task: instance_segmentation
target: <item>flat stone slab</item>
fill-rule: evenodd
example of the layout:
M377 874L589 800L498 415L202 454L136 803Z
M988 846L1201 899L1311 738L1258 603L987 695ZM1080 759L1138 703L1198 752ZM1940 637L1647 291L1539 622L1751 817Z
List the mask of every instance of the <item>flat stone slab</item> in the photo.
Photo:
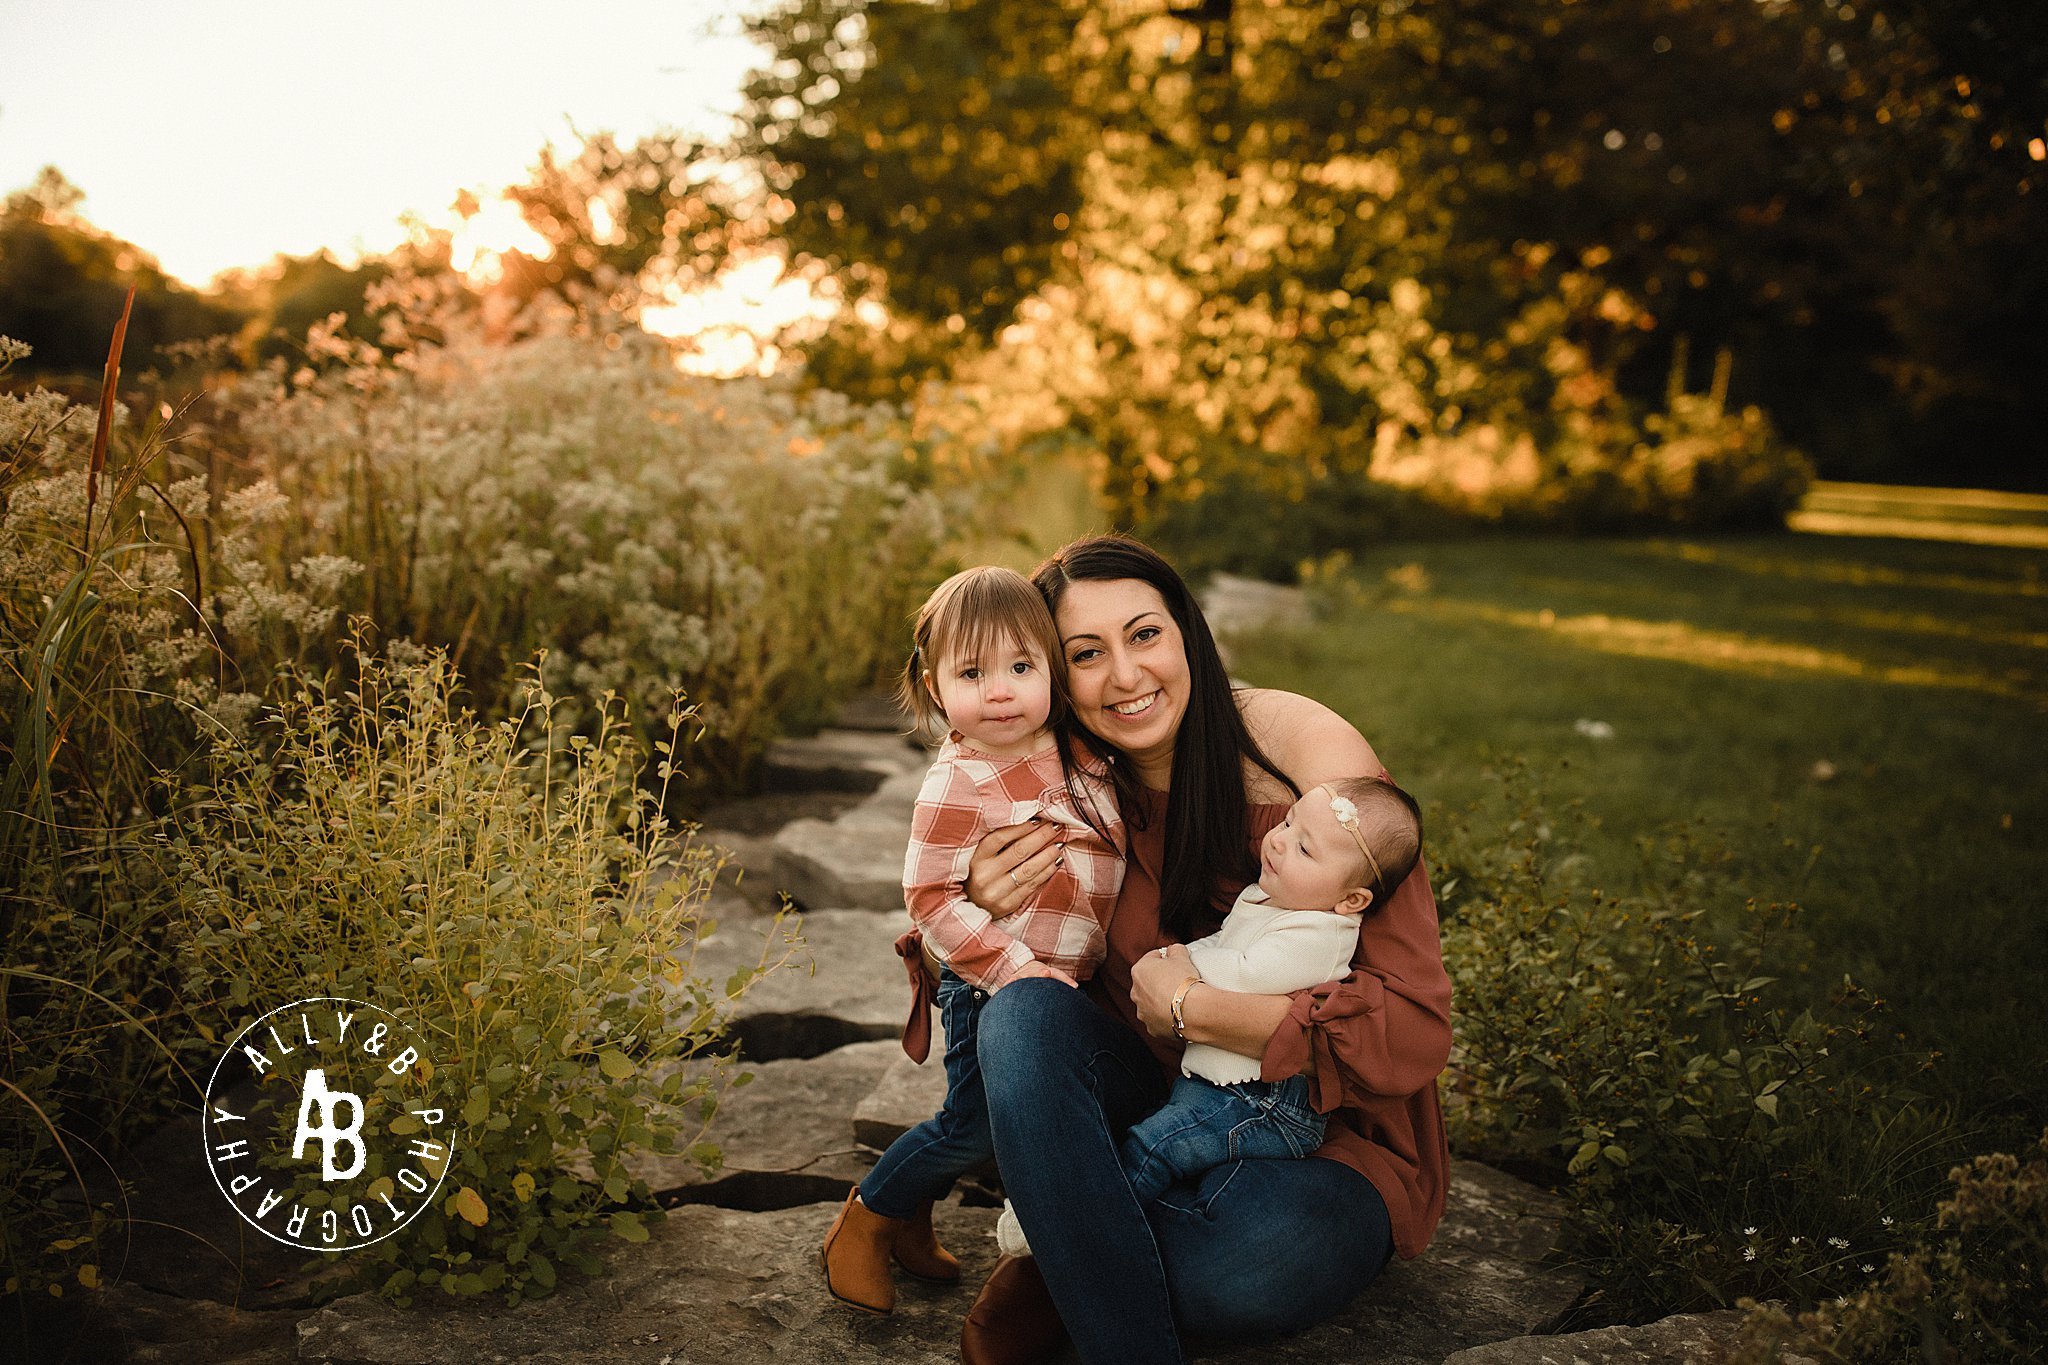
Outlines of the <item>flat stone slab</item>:
M902 877L913 809L925 772L924 764L891 777L866 801L832 821L800 819L784 827L773 839L771 883L806 908L853 908L886 912L903 911Z
M932 1051L924 1064L915 1063L898 1047L893 1059L870 1092L860 1100L852 1115L852 1135L859 1144L877 1151L885 1150L903 1132L933 1115L945 1100L946 1080L942 1063L945 1045L937 1014L934 1010Z
M899 1038L910 1002L906 973L892 946L909 920L857 910L822 910L780 921L757 919L723 922L714 935L698 943L691 972L721 984L738 968L759 962L764 944L777 936L801 938L788 963L755 983L735 1006L731 1032L752 1062L814 1056L854 1042Z
M402 1313L365 1294L344 1299L300 1322L299 1359L363 1365L476 1365L480 1362L542 1361L564 1365L835 1365L954 1365L963 1315L996 1256L992 1233L996 1211L942 1204L934 1210L941 1241L963 1261L963 1283L936 1287L899 1275L897 1309L888 1319L871 1317L840 1306L828 1296L816 1256L838 1205L823 1203L757 1214L699 1205L675 1210L641 1245L607 1244L610 1274L587 1282L567 1281L549 1298L507 1309L496 1300L449 1304L422 1299L420 1307Z
M630 1175L645 1179L657 1198L686 1192L688 1201L730 1204L724 1194L735 1194L747 1208L783 1207L843 1196L848 1185L858 1181L871 1164L857 1152L848 1116L882 1078L894 1060L905 1060L898 1042L887 1040L848 1045L813 1058L793 1058L745 1065L753 1081L725 1091L705 1137L720 1146L725 1161L718 1171L708 1174L687 1157L638 1152L624 1162Z
M907 771L922 771L931 760L923 746L906 734L874 729L825 729L812 736L773 741L761 761L760 784L770 791L812 791L873 792L891 777Z
M904 733L911 729L911 718L899 708L894 692L871 690L852 695L843 702L834 718L836 728Z
M1444 1365L1688 1365L1720 1359L1723 1351L1733 1343L1746 1314L1732 1309L1700 1314L1677 1315L1643 1326L1619 1326L1556 1336L1522 1336L1461 1351L1447 1359Z

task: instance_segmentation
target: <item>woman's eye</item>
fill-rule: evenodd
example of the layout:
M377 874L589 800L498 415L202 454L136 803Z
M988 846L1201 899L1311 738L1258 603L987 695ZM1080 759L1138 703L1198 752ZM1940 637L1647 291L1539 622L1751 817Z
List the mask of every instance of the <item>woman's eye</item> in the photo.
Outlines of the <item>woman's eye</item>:
M1070 657L1070 664L1080 664L1092 661L1102 651L1094 648L1089 648L1074 652Z
M1139 629L1131 636L1133 643L1147 643L1161 634L1161 628L1154 626L1148 626Z

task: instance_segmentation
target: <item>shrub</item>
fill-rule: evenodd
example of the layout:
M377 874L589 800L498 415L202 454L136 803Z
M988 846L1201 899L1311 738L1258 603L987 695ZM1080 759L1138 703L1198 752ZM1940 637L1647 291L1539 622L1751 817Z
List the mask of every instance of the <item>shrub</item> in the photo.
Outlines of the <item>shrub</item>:
M2048 1132L2044 1132L2035 1155L2024 1163L2006 1152L1979 1156L1949 1172L1954 1192L1939 1207L1935 1227L1906 1250L1891 1254L1882 1276L1864 1288L1796 1316L1777 1306L1744 1301L1749 1313L1731 1360L1765 1365L1796 1355L1818 1362L1882 1362L1914 1357L1938 1365L2021 1360L2048 1341Z
M1665 860L1661 890L1622 900L1585 886L1571 853L1574 811L1547 812L1524 774L1510 767L1504 777L1514 811L1505 844L1450 821L1433 854L1444 876L1445 954L1454 980L1456 1045L1448 1083L1453 1142L1472 1153L1529 1167L1569 1188L1568 1254L1590 1272L1598 1294L1586 1315L1614 1319L1726 1304L1742 1293L1810 1301L1856 1284L1926 1218L1951 1142L1946 1116L1915 1094L1914 1078L1930 1061L1907 1052L1882 1024L1881 1005L1845 981L1829 1002L1806 1009L1788 1003L1774 987L1801 962L1792 906L1746 903L1716 944L1706 931L1712 909L1728 892L1683 835L1653 853Z
M924 490L912 441L896 411L763 380L681 376L656 340L547 336L496 349L468 343L408 353L396 367L372 347L336 342L351 363L250 382L227 397L249 459L293 509L263 547L274 578L307 556L365 566L343 599L386 633L445 648L486 714L504 713L524 661L545 649L548 685L565 695L616 691L645 723L679 687L699 704L686 762L694 777L731 782L776 732L820 721L838 697L894 664L904 621L930 582L945 526L941 499Z
M210 794L166 821L159 892L174 904L196 1023L209 1038L229 1038L246 1018L295 999L324 994L365 1001L434 1029L440 1092L462 1107L441 1203L365 1253L384 1292L400 1298L427 1286L462 1295L503 1289L514 1300L552 1289L560 1266L596 1270L590 1244L607 1233L642 1241L650 1192L621 1165L631 1151L687 1152L709 1165L716 1150L696 1140L713 1112L725 1069L713 1050L728 1003L759 971L712 986L689 975L715 858L671 829L654 794L633 785L641 760L620 709L606 698L594 736L573 736L553 761L521 740L562 712L561 699L537 690L522 713L488 726L455 709L453 672L443 655L380 660L357 640L348 657L358 674L346 689L305 679L286 689L261 744L224 745L214 759ZM587 1153L594 1179L571 1174ZM394 1105L390 1131L413 1121ZM672 736L692 717L670 711ZM317 1170L296 1191L318 1189ZM665 741L660 771L672 775Z

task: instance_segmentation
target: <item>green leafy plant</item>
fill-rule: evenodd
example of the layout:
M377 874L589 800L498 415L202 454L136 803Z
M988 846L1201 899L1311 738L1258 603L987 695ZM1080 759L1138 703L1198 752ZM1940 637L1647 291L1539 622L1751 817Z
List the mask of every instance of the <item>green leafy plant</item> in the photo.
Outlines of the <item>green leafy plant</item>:
M1520 1165L1569 1188L1568 1254L1592 1273L1597 1294L1586 1315L1614 1318L1726 1304L1742 1293L1810 1300L1858 1283L1930 1215L1935 1184L1956 1140L1947 1115L1916 1092L1916 1078L1932 1059L1911 1053L1884 1023L1881 1004L1846 981L1827 1003L1799 1009L1773 989L1804 960L1791 906L1745 903L1719 939L1707 932L1708 912L1730 893L1683 834L1645 852L1667 863L1661 889L1623 900L1588 886L1573 851L1576 810L1547 811L1522 771L1505 769L1513 817L1505 843L1454 822L1435 845L1445 880L1445 956L1454 978L1456 1046L1448 1086L1454 1142L1464 1150Z
M383 1291L400 1299L429 1286L460 1295L501 1290L514 1300L551 1290L562 1267L596 1271L593 1243L607 1234L642 1241L652 1208L646 1184L625 1172L630 1152L685 1153L709 1165L718 1153L700 1140L729 1070L716 1048L729 1003L773 961L713 985L689 971L717 858L666 822L659 793L634 786L641 761L623 710L607 697L595 735L566 735L558 752L530 740L563 709L562 700L537 687L514 717L486 726L454 706L455 677L444 655L404 650L379 658L358 635L348 655L355 675L344 685L302 678L285 691L260 743L223 746L214 759L210 794L166 821L159 891L174 905L198 1022L211 1037L228 1037L250 1014L305 995L334 995L371 1002L431 1031L442 1091L461 1107L452 1161L439 1206L363 1254ZM659 742L659 772L672 777L673 739ZM671 710L671 737L693 722L689 710ZM390 1132L418 1122L391 1106Z

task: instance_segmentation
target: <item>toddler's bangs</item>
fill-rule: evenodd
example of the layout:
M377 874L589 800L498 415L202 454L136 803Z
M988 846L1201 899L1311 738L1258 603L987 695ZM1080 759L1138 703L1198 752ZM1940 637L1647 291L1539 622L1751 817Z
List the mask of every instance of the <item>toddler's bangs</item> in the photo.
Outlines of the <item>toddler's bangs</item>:
M1038 651L1045 666L1053 669L1059 662L1057 632L1039 591L1014 571L984 568L966 571L935 592L925 638L920 642L926 667L936 672L949 661L981 659L1011 648Z

